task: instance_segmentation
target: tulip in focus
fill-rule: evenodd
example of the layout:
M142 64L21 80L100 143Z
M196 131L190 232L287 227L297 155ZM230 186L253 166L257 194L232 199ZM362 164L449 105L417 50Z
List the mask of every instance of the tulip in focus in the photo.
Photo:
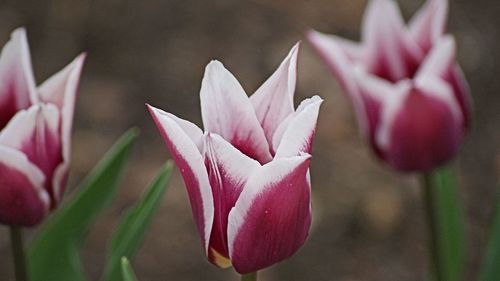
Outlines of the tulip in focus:
M57 206L64 191L68 174L70 155L70 140L76 92L82 66L84 59L84 55L80 55L69 65L49 79L37 88L35 84L25 30L21 28L13 32L10 40L3 49L0 58L0 213L0 223L15 226L33 226L42 221L49 211Z
M394 168L401 171L413 171L428 172L450 160L456 153L470 123L471 102L467 83L456 61L456 48L454 38L450 35L445 34L445 29L448 7L447 0L428 0L406 26L395 2L391 0L370 0L363 22L362 42L358 44L345 39L312 31L307 34L309 40L336 77L340 85L350 98L365 136L378 156Z
M196 223L209 261L222 268L232 266L241 274L254 272L279 262L293 255L306 240L311 222L311 207L309 170L311 145L322 100L317 96L304 100L295 111L293 101L295 88L298 45L296 45L271 77L249 98L235 77L218 61L213 61L207 65L201 88L201 112L205 132L192 123L150 106L149 110L184 178Z

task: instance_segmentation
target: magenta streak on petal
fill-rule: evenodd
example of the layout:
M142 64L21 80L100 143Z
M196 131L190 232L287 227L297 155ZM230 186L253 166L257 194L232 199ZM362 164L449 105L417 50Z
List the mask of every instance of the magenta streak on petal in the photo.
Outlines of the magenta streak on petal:
M290 257L299 249L307 237L311 222L310 203L310 188L306 176L310 160L304 162L281 180L265 187L262 192L254 199L250 208L243 219L244 221L234 239L231 259L236 270L242 274L256 271L265 268Z
M370 65L370 72L375 75L391 82L397 82L403 79L408 78L413 78L418 69L421 62L413 57L411 55L406 49L401 40L400 38L396 44L397 54L391 53L387 51L385 46L381 42L377 47L377 54L371 54L375 56ZM390 64L390 60L397 60L404 65L403 73L398 73L394 70Z
M194 219L198 229L199 234L205 248L208 241L205 237L206 229L205 219L204 208L208 208L204 204L201 189L202 187L199 179L195 173L192 166L187 161L184 154L178 150L177 146L178 144L173 142L169 134L179 134L179 131L173 130L173 127L167 132L160 118L162 113L161 111L150 106L147 107L151 115L158 128L163 139L184 180L188 195ZM194 149L199 152L194 143L193 144ZM188 153L188 151L184 151L184 153ZM208 224L212 223L210 220ZM183 130L180 127L179 130ZM192 164L196 166L196 163Z
M265 154L257 149L255 143L254 145L255 140L255 136L249 134L243 139L238 133L236 128L234 136L230 140L231 144L239 150L244 154L260 162L260 163L264 163L268 162L268 158L269 152L266 151L266 154Z
M42 220L46 213L45 203L40 198L36 189L26 175L17 170L0 163L0 223L11 225L27 226L27 227L36 225Z
M227 224L229 212L234 205L243 188L243 186L234 181L225 169L223 165L218 161L216 153L212 148L210 137L208 137L207 140L205 160L214 201L214 221L209 246L215 250L221 255L229 259L229 255L227 243ZM214 262L215 258L210 250L209 253L209 261ZM233 164L238 165L238 163Z
M226 205L225 194L226 190L224 189L223 180L218 165L215 154L210 144L206 146L207 151L205 157L205 163L208 173L209 180L214 200L214 220L212 230L210 237L209 246L228 259L227 236L227 216L229 212L228 207ZM209 261L214 262L215 258L213 255L212 251L209 251ZM207 142L210 142L210 138L207 138Z
M431 97L413 88L397 115L391 129L390 138L390 146L385 155L386 160L394 167L399 170L406 171L429 171L449 160L455 155L462 137L462 129L455 119L451 110L445 103L437 99Z
M15 88L13 84L11 84L7 86L8 88L4 94L3 93L4 97L0 105L0 130L4 128L10 120L15 114L19 109L16 101L16 97Z
M201 195L199 183L191 168L182 155L176 148L169 140L168 138L164 137L164 139L175 162L178 167L181 174L184 180L187 191L189 198L192 211L199 233L204 245L205 245L205 235L204 237L205 229L204 214L202 197Z
M49 129L48 124L45 123L46 120L42 117L38 117L36 121L37 123L32 136L24 141L21 150L25 153L29 160L40 168L45 175L45 188L50 195L52 204L51 208L55 208L56 201L52 184L52 179L56 168L62 161L61 140L59 135ZM37 114L42 114L41 109ZM56 131L60 131L60 127L59 129Z
M244 90L236 79L220 62L213 61L207 65L200 92L200 96L203 122L204 126L206 132L218 134L228 141L245 154L262 163L269 162L272 158L269 152L269 147L263 130L255 114L254 108Z

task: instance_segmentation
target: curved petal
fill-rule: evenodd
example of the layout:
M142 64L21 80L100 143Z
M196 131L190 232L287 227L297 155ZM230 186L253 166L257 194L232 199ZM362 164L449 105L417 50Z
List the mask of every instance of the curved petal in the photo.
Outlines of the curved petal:
M455 155L463 136L463 131L461 125L461 118L458 105L454 99L451 88L445 82L436 79L424 81L417 81L417 85L409 87L407 93L400 93L404 97L398 105L384 112L384 119L377 140L382 148L386 161L396 169L404 171L429 171L449 160Z
M39 104L31 106L28 110L22 110L15 115L0 134L0 144L6 146L22 151L33 164L37 165L44 174L46 181L44 187L54 200L54 192L52 184L52 180L56 167L62 162L61 145L61 140L59 136L60 124L60 114L58 109L53 104Z
M288 157L300 155L302 153L310 153L311 151L313 138L315 133L317 120L320 106L323 100L318 96L313 96L313 97L305 100L300 104L296 112L291 115L288 119L283 122L276 132L273 138L273 147L276 147L276 152L275 157Z
M4 224L22 226L33 226L39 223L45 216L49 210L50 202L49 196L43 187L45 176L35 165L31 163L23 153L14 149L0 145L0 223Z
M148 105L148 109L160 132L167 146L183 177L189 197L194 218L198 228L206 252L208 255L208 248L214 215L214 205L212 193L206 168L205 167L203 158L196 145L179 124L167 114L161 110Z
M263 129L270 146L275 131L282 121L289 115L294 112L293 99L295 91L297 75L297 57L299 49L299 42L291 50L288 55L283 61L278 68L259 88L250 98L250 100L255 110L256 115Z
M236 271L243 274L256 271L281 261L293 255L304 242L308 234L311 221L310 194L310 186L306 176L310 160L310 155L301 155L296 157L276 159L257 170L248 181L235 206L229 213L228 240L230 257Z
M416 78L423 77L439 77L449 83L452 88L455 98L459 104L463 117L463 128L467 129L470 123L470 118L472 103L469 86L460 68L456 62L456 46L454 38L451 36L444 36L433 46L418 72Z
M57 106L61 112L61 132L62 154L63 160L56 169L52 182L53 188L53 194L55 203L59 202L65 189L70 164L71 136L75 104L76 97L81 73L86 54L82 54L75 58L69 65L45 81L38 89L41 101L53 104Z
M381 152L375 138L380 128L381 121L384 108L390 106L390 108L397 106L403 98L400 88L409 83L407 79L397 84L390 84L387 80L381 79L358 69L354 70L356 81L358 85L360 94L368 121L368 133L366 137L372 146L377 156L382 156Z
M233 75L218 61L213 61L207 65L200 92L202 116L205 131L218 134L228 141L242 152L262 163L266 163L272 159L264 132L256 116L252 106L242 87Z
M76 58L66 67L45 81L38 89L41 101L56 105L60 110L62 114L62 135L64 150L63 152L65 160L69 161L70 153L71 128L72 128L75 103L80 77L80 76L86 55L82 54Z
M354 66L344 51L344 48L338 42L338 37L324 34L311 30L307 34L307 39L317 51L321 58L325 61L329 68L335 76L338 82L350 99L355 111L359 125L364 134L368 135L370 131L370 117L367 113L368 109L365 109L365 103L360 93L353 73L354 71Z
M448 0L427 0L423 7L411 18L409 25L409 31L412 37L426 53L433 45L445 32L448 9Z
M449 72L444 75L443 79L449 83L453 89L454 95L460 106L463 116L463 127L466 131L470 126L471 120L471 116L473 109L473 102L472 98L470 94L470 88L468 83L462 70L459 65L455 63Z
M18 110L27 108L32 104L37 102L36 89L35 82L32 70L31 61L28 44L26 36L26 32L24 28L18 28L12 33L10 41L3 48L0 58L0 128L3 128Z
M179 118L173 114L167 112L161 111L160 113L165 115L176 123L191 140L197 147L201 154L202 152L203 154L204 146L204 135L202 130L195 124L187 120Z
M395 1L389 0L371 0L366 10L363 21L363 29L362 38L366 48L367 62L368 71L378 76L393 82L406 78L411 78L417 70L423 54L420 48L407 33L399 10Z
M423 62L418 71L415 77L424 76L432 76L443 77L445 73L449 72L455 63L456 53L456 45L455 41L453 37L448 35L449 36L444 36L437 41L435 45L430 51Z
M214 201L214 221L209 246L210 250L208 256L210 261L220 267L224 268L231 265L229 258L227 243L227 224L229 212L234 206L249 177L260 165L258 162L245 155L235 148L228 142L218 135L208 133L205 139L205 161L207 168Z

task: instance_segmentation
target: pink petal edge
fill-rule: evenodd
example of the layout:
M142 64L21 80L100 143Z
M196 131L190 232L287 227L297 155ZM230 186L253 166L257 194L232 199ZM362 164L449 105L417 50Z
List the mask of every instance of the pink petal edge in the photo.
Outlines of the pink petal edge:
M206 254L208 255L210 237L214 218L214 206L213 197L206 168L201 154L198 148L191 138L187 135L180 125L165 112L157 108L147 105L149 111L161 134L164 141L179 169L183 177L189 197L194 218L199 231Z

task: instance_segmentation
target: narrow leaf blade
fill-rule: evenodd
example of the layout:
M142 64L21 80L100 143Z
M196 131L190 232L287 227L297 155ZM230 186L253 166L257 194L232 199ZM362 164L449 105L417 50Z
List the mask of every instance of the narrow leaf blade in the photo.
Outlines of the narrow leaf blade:
M500 273L500 196L497 201L492 223L490 227L489 239L487 245L484 258L479 280L482 281L495 281L499 279Z
M113 196L120 180L129 157L132 145L138 134L136 130L129 130L106 154L77 189L74 194L61 205L44 224L31 244L28 254L28 264L31 281L65 281L69 280L76 281L82 281L86 280L79 254L79 250L83 239L91 224Z
M125 281L137 281L136 275L135 274L127 258L123 257L121 260L121 264L122 280Z
M146 230L166 188L167 183L170 177L173 165L170 160L161 170L139 202L131 209L127 211L123 217L122 221L115 232L111 242L110 251L105 270L102 280L109 281L117 281L121 280L120 260L123 256L130 257L134 256L144 236Z

